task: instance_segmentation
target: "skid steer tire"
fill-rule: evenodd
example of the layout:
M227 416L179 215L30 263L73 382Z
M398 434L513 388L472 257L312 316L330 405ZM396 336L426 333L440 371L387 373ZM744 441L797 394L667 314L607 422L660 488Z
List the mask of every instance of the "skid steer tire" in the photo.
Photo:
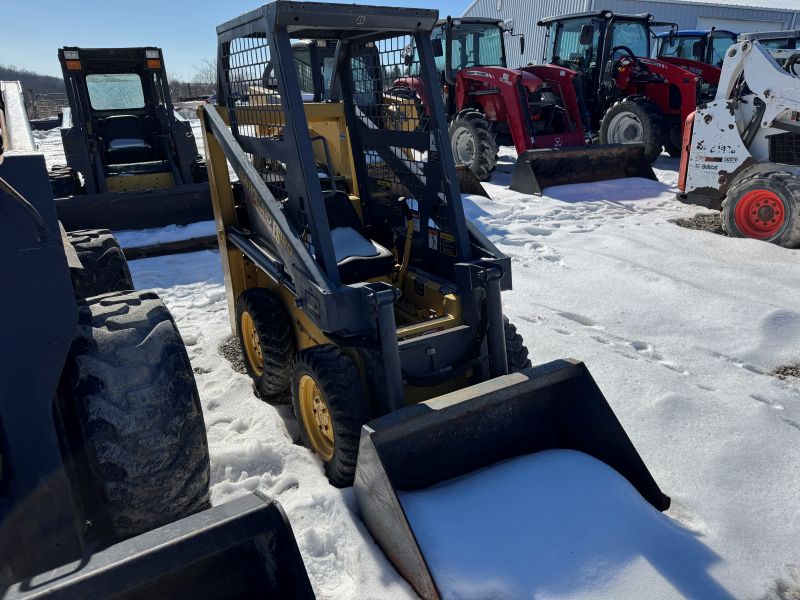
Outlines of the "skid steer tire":
M73 196L82 193L80 181L76 172L72 169L65 165L54 165L49 174L50 184L54 198L63 198Z
M292 397L294 412L299 424L303 443L317 454L323 462L327 479L334 487L347 487L353 485L361 428L370 418L368 401L356 367L348 356L339 348L333 345L321 345L301 351L296 357L292 382Z
M599 134L601 144L634 143L645 143L644 155L646 160L652 163L660 155L668 135L663 116L656 104L646 98L639 96L630 96L616 103L609 108L602 119Z
M278 298L266 289L260 288L252 288L241 293L236 303L237 332L247 370L254 382L256 392L262 400L274 405L291 404L291 399L287 393L291 383L294 353L294 345L292 327L284 306Z
M126 259L123 252L116 239L110 231L105 229L67 231L67 238L75 250L83 268L74 268L70 269L74 289L78 298L87 298L106 293L129 290L133 290L134 286Z
M449 127L449 135L452 149L456 164L465 164L481 182L487 180L496 166L498 149L495 131L481 112L474 109L465 109L458 113L453 119Z
M203 415L191 365L182 339L169 312L156 293L132 291L99 296L79 305L79 323L69 358L69 379L78 427L94 510L91 518L104 539L125 539L182 518L209 506L209 456Z
M516 327L504 315L504 330L508 372L513 373L532 366L531 360L529 358L529 352L524 343L522 336L517 331Z
M797 174L785 171L770 171L751 175L734 182L730 187L722 204L722 227L729 236L741 238L746 237L763 240L788 248L800 248L800 179Z

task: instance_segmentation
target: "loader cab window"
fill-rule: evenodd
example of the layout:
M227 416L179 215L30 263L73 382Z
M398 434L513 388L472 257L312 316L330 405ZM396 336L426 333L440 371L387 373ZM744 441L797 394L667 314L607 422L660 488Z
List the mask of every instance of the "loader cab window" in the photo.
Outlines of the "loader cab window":
M650 57L650 35L648 27L642 21L630 21L614 20L608 29L609 40L607 46L609 49L620 46L624 46L631 50L636 57ZM615 59L620 57L620 51L616 56L611 58Z
M452 77L459 69L482 66L505 66L505 59L503 48L503 32L497 24L467 23L460 23L457 19L451 27L451 65L453 70Z
M678 58L703 62L702 49L702 36L679 36L674 39L674 45L671 45L668 38L663 38L661 41L659 56Z
M721 68L727 51L736 41L736 36L729 32L719 31L715 31L710 34L709 63Z
M140 76L134 73L118 73L114 74L90 74L86 76L86 84L91 105L94 110L100 111L140 109L145 107L144 93Z
M601 27L592 18L583 18L579 19L570 19L554 25L555 35L551 30L552 49L550 53L550 62L586 74L596 68L597 52ZM593 26L594 30L591 45L584 45L580 44L581 31L585 25Z

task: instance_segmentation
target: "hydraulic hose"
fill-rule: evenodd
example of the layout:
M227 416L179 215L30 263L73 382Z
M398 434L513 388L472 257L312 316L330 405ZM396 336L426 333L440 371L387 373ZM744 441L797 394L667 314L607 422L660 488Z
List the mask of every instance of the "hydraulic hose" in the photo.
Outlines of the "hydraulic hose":
M6 193L24 209L35 223L37 234L37 241L41 241L46 237L48 230L43 218L38 210L13 187L7 181L0 177L0 190Z

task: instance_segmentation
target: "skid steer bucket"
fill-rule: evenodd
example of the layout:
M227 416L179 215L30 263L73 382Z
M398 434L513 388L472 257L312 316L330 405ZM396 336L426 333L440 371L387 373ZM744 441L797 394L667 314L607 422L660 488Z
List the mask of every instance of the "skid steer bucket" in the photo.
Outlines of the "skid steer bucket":
M570 359L557 361L491 380L411 406L371 421L362 430L354 489L364 522L391 562L424 599L439 599L439 590L397 492L419 490L507 459L551 449L567 449L582 452L609 465L627 479L648 503L662 511L669 507L670 499L660 490L584 364Z
M649 161L644 156L644 144L610 144L560 149L543 149L529 150L519 155L512 176L510 189L527 194L541 195L543 189L550 186L633 177L640 177L656 180L656 176Z
M256 492L239 499L206 510L114 545L83 560L79 560L15 584L7 590L3 598L86 600L96 598L112 598L119 600L154 598L243 598L248 597L314 599L314 594L288 520L278 503Z
M456 173L458 178L460 193L477 195L489 198L488 194L475 174L465 165L456 165Z

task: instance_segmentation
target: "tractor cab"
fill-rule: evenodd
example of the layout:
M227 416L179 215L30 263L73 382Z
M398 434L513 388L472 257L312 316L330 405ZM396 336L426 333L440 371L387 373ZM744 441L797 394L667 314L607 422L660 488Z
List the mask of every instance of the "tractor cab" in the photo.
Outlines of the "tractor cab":
M604 11L574 14L566 17L553 17L542 20L538 24L546 28L544 63L565 67L579 73L579 82L592 120L596 122L605 110L614 100L615 79L618 74L636 64L636 58L650 56L651 33L650 28L654 23L650 14L620 15Z
M656 33L657 57L662 58L675 58L698 62L721 68L727 49L736 42L737 34L726 30L711 29L713 30L685 30Z
M655 22L651 14L616 14L609 11L594 11L546 18L537 23L546 28L544 63L563 67L579 74L576 85L584 99L589 123L594 131L598 131L601 143L646 143L648 157L653 161L665 146L671 154L679 154L681 125L698 101L697 93L700 74L692 72L685 67L651 58L652 27L667 26L676 31L676 24Z
M189 122L174 111L161 50L157 48L92 49L66 47L58 50L71 111L71 123L61 131L68 166L83 179L83 191L87 194L136 191L165 188L196 182L203 178L199 166L200 158Z
M504 39L504 35L509 30L504 21L484 18L449 18L438 21L431 34L435 55L437 69L445 74L446 80L454 80L457 72L465 68L494 66L499 67L507 67Z

